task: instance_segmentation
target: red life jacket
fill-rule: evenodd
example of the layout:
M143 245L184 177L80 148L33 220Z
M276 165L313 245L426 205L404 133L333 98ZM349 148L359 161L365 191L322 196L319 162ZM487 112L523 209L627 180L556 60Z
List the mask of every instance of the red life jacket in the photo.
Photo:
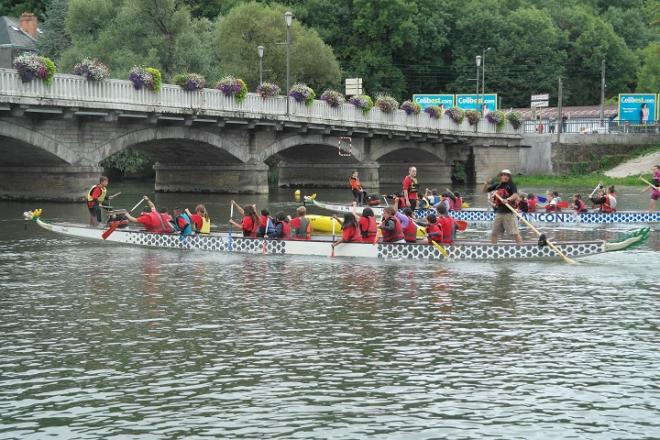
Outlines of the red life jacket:
M429 239L433 241L438 243L442 241L442 231L438 223L428 223L426 227L426 232Z
M553 212L557 210L556 207L556 205L551 204L547 204L545 207L545 211L548 212Z
M403 231L405 241L409 243L416 243L417 229L416 223L415 223L414 219L410 218L407 226Z
M511 194L504 188L499 188L501 189L497 189L495 193L496 193L500 198L493 196L493 201L496 206L499 206L504 204L500 199L506 200L507 198L511 196Z
M581 200L579 199L574 202L574 207L577 213L587 212L587 209L585 203Z
M394 230L387 230L383 229L382 232L383 242L395 242L400 241L404 239L403 229L401 223L398 218L394 216L390 218L395 224ZM385 224L386 220L383 220L383 224Z
M536 198L532 198L527 200L528 207L528 211L529 213L536 212L537 203L537 199Z
M456 197L453 203L453 209L454 211L458 211L462 210L462 203L463 205L462 198L460 197Z
M447 244L452 244L453 242L454 225L455 223L452 217L446 216L440 216L438 219L438 223L442 233L442 243Z
M342 240L345 242L361 242L362 238L358 225L350 225L343 229L342 236Z
M616 211L616 209L611 206L611 202L609 193L605 195L605 200L603 204L601 204L601 212L606 213L612 213Z
M287 221L283 221L278 223L282 225L282 236L277 238L284 239L289 239L290 237L291 231L291 227L289 222Z
M360 229L361 233L362 241L368 243L375 243L377 239L377 225L376 218L372 216L366 217L361 215L359 222Z
M292 219L289 226L293 226L296 230L296 235L291 238L297 240L307 240L311 239L311 223L308 219L304 217L297 217Z

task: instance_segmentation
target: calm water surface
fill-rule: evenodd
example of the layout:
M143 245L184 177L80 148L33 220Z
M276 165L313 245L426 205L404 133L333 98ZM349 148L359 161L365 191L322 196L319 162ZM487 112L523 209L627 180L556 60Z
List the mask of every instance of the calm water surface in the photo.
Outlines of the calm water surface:
M457 438L660 438L660 289L657 285L660 237L655 231L648 246L637 251L590 257L574 268L558 262L494 263L363 262L356 260L228 255L108 246L55 236L18 220L21 212L37 205L5 202L0 207L0 438L125 439L195 438L418 439ZM563 228L549 233L562 238L613 238L632 227L620 225L601 228ZM85 210L79 205L41 204L48 219L86 220ZM227 196L204 197L217 224L228 216ZM159 195L158 204L193 206L199 196ZM288 190L271 196L272 210L296 208ZM635 188L623 191L629 208L641 208L645 201ZM127 187L116 205L132 206L138 198L139 189ZM324 190L323 198L339 200L346 194ZM473 231L472 235L487 237L486 231ZM485 198L468 198L480 206Z

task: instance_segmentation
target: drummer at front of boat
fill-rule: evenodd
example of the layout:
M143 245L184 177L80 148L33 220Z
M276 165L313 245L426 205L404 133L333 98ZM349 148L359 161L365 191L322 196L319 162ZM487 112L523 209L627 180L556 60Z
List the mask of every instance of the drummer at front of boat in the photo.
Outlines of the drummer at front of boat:
M269 236L270 238L279 239L289 239L291 234L290 218L283 212L281 211L275 215L273 231Z
M556 191L548 191L547 194L548 203L546 204L545 209L546 212L553 212L562 211L559 205L562 200L558 192Z
M591 198L592 203L599 206L600 212L605 213L613 213L616 211L617 203L616 191L614 186L610 186L605 192L601 189L598 190L595 196Z
M580 194L577 193L573 195L573 209L579 214L588 212L588 210Z
M296 210L297 216L290 221L292 239L297 240L311 240L311 229L312 231L311 222L306 217L306 207L302 206Z
M191 214L187 208L186 213L190 218L192 222L195 232L202 234L210 234L210 229L211 223L209 215L204 205L200 204L195 207L195 214Z
M100 176L99 183L91 187L86 196L86 201L90 216L90 226L97 226L102 222L101 209L107 197L107 188L110 180L105 176Z
M367 202L367 192L363 188L359 179L359 174L357 170L353 170L351 175L349 178L349 184L350 184L354 199L359 205L365 205Z
M382 241L385 243L405 243L402 224L397 215L397 210L392 207L386 207L383 211L383 219L379 227L382 233Z
M408 207L414 210L417 206L418 202L418 193L417 170L415 166L411 166L408 171L408 175L404 178L402 183L404 207Z
M651 170L652 176L652 182L653 188L646 186L641 192L651 191L651 195L648 206L649 211L656 211L656 202L660 197L660 165L654 165Z
M500 236L505 233L513 236L515 240L518 244L522 244L522 239L518 229L517 220L513 212L505 205L516 201L518 197L517 188L512 179L511 172L506 169L500 172L498 176L498 182L492 184L488 181L484 182L482 189L483 192L489 193L493 192L505 201L503 202L493 195L491 203L494 207L495 217L491 234L491 242L495 245L498 241Z
M183 208L178 207L173 209L172 222L174 226L175 231L179 232L182 235L194 235L193 224L191 218Z
M229 219L229 223L234 226L241 229L243 233L243 237L255 238L258 230L260 221L255 205L247 205L242 208L239 204L232 200L232 204L243 217L240 225L231 218Z
M342 243L358 243L362 242L362 237L358 223L354 214L352 213L345 213L342 225L342 238L332 243L333 248Z

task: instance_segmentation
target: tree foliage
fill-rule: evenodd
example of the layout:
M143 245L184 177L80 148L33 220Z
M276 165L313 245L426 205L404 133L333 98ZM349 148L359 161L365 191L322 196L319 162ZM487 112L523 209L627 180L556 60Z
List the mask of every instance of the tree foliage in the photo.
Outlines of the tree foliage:
M71 39L66 28L66 21L68 10L68 0L52 0L45 12L45 20L41 27L43 34L37 41L37 46L40 53L52 59L59 59L64 51L71 45Z
M638 76L638 83L637 92L648 92L655 93L660 90L660 42L653 43L643 50L641 58L642 60L642 64Z

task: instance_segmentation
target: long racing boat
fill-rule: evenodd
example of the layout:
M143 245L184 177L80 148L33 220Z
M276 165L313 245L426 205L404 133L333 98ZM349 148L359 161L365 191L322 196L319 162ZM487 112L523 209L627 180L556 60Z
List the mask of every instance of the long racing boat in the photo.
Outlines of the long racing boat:
M612 213L591 212L579 214L574 211L564 211L562 212L548 212L522 213L523 217L531 223L566 224L600 224L623 223L635 223L644 224L660 222L660 211L619 211ZM451 212L451 216L457 220L462 220L472 224L487 223L494 221L495 214L492 209L476 208L472 208ZM312 197L306 201L311 201L316 207L339 213L352 212L352 204L327 203L318 201ZM432 213L436 213L435 209L419 209L414 212L418 220ZM381 216L385 206L370 206L376 216ZM364 207L358 207L358 214Z
M332 242L328 237L309 240L284 240L257 238L245 238L226 233L217 233L183 236L176 234L158 234L130 228L117 229L104 239L104 229L80 224L64 223L52 223L41 220L41 210L24 213L24 217L35 222L39 227L54 233L86 240L155 248L187 249L227 253L264 254L351 257L378 259L461 260L529 260L560 259L549 246L540 246L536 243L528 243L521 245L510 243L491 244L483 241L466 241L444 246L448 256L443 255L436 247L427 244L367 243L344 243L332 249ZM575 258L628 249L642 244L648 239L649 229L645 228L625 235L615 243L599 240L556 242L556 246L567 256Z

